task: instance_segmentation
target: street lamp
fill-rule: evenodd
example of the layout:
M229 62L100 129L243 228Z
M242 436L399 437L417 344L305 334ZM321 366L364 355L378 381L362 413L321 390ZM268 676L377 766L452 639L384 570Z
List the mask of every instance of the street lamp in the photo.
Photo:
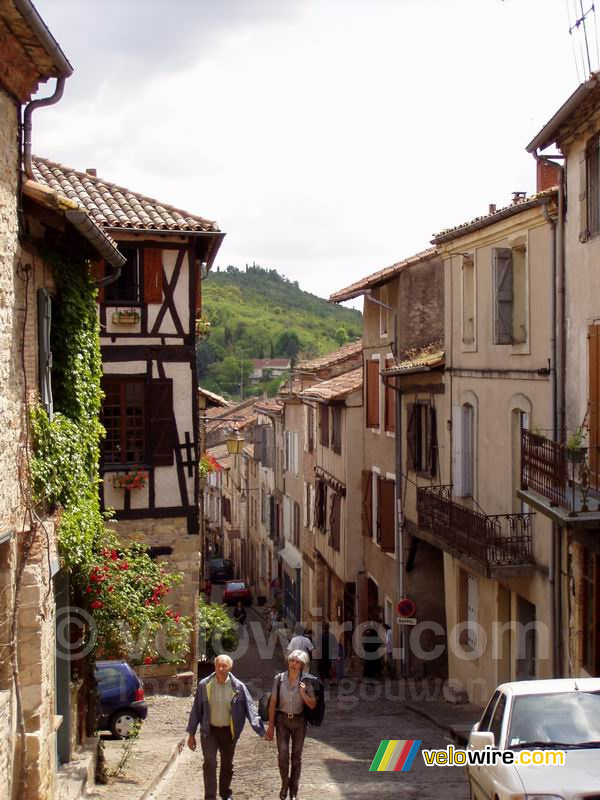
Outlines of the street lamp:
M238 435L234 435L226 439L226 443L227 449L229 454L234 455L238 455L242 454L245 442L244 438Z

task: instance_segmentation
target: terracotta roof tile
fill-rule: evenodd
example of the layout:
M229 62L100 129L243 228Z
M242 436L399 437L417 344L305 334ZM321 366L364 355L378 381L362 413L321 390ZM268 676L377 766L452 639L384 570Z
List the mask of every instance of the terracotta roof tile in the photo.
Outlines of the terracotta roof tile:
M314 399L326 402L342 398L362 387L363 379L363 368L360 367L351 371L338 376L329 380L317 383L300 392L298 396L303 399Z
M372 288L386 282L400 272L425 260L431 259L437 255L437 248L430 248L376 272L331 295L328 302L339 302L355 298L363 294L366 289Z
M438 340L422 348L412 350L405 353L402 360L382 371L381 375L398 375L404 372L409 373L424 367L431 368L439 367L444 365L445 357L443 342Z
M78 171L64 165L34 156L33 167L36 179L70 200L80 203L97 223L109 228L123 228L153 230L195 232L219 232L219 228L215 222L165 204L141 194L108 182L87 173Z
M540 204L546 198L551 198L557 194L558 188L554 187L514 202L509 205L488 214L477 217L469 221L453 227L445 229L434 235L431 242L442 243L461 236L465 234L521 212Z
M362 352L362 340L347 344L336 350L316 358L298 363L295 369L300 372L315 372L321 369L333 366L337 364L353 357Z

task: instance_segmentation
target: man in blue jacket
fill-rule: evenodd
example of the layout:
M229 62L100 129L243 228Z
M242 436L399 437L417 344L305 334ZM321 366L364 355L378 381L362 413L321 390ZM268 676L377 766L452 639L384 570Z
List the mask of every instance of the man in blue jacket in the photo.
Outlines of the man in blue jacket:
M216 776L217 754L220 753L219 795L222 800L232 800L231 785L233 774L233 760L236 745L247 718L255 732L264 738L265 730L247 687L230 673L233 663L232 659L227 655L219 655L215 660L215 672L199 683L186 730L188 734L188 746L191 750L196 751L196 729L200 726L205 796L205 800L217 800L217 780Z

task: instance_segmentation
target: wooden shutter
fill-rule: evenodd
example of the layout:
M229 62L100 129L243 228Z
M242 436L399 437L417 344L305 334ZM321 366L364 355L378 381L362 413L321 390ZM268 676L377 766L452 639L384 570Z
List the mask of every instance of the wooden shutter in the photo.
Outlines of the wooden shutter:
M384 422L386 431L395 432L396 428L396 392L395 387L397 384L396 378L392 378L388 377L385 382L385 418ZM396 363L391 359L386 359L385 363L386 369L392 366Z
M395 482L392 480L380 478L378 489L379 496L378 511L380 522L379 526L380 534L379 538L381 549L386 552L395 552Z
M40 288L37 293L38 301L38 363L40 396L41 402L51 420L53 416L53 403L51 379L52 372L51 327L52 300L46 288Z
M513 287L512 252L510 248L493 248L495 291L495 344L512 344L512 321Z
M231 502L229 498L225 497L223 500L223 515L225 519L228 523L231 523Z
M455 497L462 497L464 492L463 483L463 468L462 439L463 435L462 428L462 408L459 406L454 406L452 412L452 471L453 493Z
M329 407L325 404L321 404L319 408L320 420L320 444L325 447L329 447Z
M588 152L586 148L579 156L579 224L580 231L579 234L579 241L583 243L587 241L589 235L588 224L588 182L590 178L588 175Z
M331 541L333 549L338 552L340 551L341 529L341 495L337 492L332 495L331 514Z
M428 441L427 445L428 461L428 471L429 477L434 477L437 469L438 447L436 417L436 410L433 404L429 406L428 413Z
M366 423L367 427L379 427L379 360L368 360L366 363L366 382L367 392L366 415Z
M162 250L159 248L144 248L144 299L147 304L151 304L162 303L163 298L162 283Z
M407 432L406 436L407 448L407 469L414 471L417 465L417 404L413 403L407 403Z
M362 474L362 531L364 536L372 537L372 482L373 476L372 472L368 470L364 470Z
M596 489L599 484L599 460L598 456L600 443L600 325L590 325L588 331L588 372L589 388L588 392L589 414L589 466L591 474L590 484Z
M381 528L382 518L381 495L381 481L382 483L381 476L377 475L373 477L376 482L377 488L376 529L376 541L379 545L381 542Z
M174 462L174 444L173 387L171 378L150 381L150 434L152 463L156 466L171 466Z
M104 258L91 262L90 272L93 280L98 281L105 277L105 263ZM98 288L97 303L104 303L105 297L104 286L100 286Z

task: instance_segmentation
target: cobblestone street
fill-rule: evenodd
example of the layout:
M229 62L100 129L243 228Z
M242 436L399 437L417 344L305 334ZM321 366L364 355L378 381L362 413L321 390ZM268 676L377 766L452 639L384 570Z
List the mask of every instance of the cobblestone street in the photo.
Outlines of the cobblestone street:
M330 690L324 722L321 728L308 727L299 797L364 798L418 798L422 800L468 800L468 789L463 769L454 768L425 768L422 757L418 755L408 773L369 773L369 767L382 739L423 739L422 747L443 747L452 742L441 729L421 716L405 708L401 685L397 682L366 684L347 679ZM261 739L247 725L236 749L233 791L235 800L256 800L277 799L280 786L276 746ZM150 797L154 800L199 800L203 799L202 758L199 746L196 753L185 750ZM235 661L233 673L249 684L255 697L270 686L273 676L283 664L280 647L272 660L260 658L256 644L253 640L247 652ZM248 615L248 622L258 622L258 616L252 609ZM187 721L182 719L182 731Z

